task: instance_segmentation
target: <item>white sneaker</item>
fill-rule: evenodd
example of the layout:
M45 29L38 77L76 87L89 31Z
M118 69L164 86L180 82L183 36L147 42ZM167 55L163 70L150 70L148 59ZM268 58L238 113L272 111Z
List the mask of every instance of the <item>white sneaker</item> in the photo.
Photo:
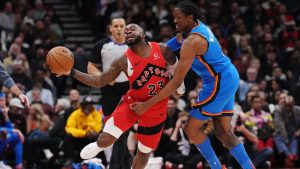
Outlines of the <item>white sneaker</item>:
M91 143L86 146L82 149L80 153L80 157L83 159L90 159L94 157L100 152L101 152L102 149L98 147L97 143L96 142L92 142L94 143Z
M7 165L2 161L0 161L0 168L3 169L13 169L11 167Z

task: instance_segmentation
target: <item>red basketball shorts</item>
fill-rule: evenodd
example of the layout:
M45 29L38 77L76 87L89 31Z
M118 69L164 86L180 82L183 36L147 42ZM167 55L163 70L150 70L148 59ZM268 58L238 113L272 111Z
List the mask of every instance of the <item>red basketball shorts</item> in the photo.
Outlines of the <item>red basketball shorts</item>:
M136 123L138 123L137 138L139 142L148 147L152 149L156 148L160 140L161 135L163 130L164 124L166 117L167 109L167 105L165 104L159 103L149 109L141 115L137 115L133 112L130 109L130 104L125 98L116 108L112 115L114 121L114 125L118 128L125 132L129 129Z

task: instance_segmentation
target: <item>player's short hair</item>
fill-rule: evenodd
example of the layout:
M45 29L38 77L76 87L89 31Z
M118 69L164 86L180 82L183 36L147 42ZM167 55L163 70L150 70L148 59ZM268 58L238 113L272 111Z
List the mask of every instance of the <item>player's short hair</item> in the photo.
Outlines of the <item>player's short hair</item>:
M124 20L126 26L126 20L124 18L120 17L113 17L115 18L111 18L109 24L110 25L112 25L112 21L116 19L120 19Z
M193 15L193 19L196 23L198 21L196 20L201 20L203 19L196 4L191 1L187 0L183 0L185 1L182 1L176 4L176 8L180 9L185 15L190 16L188 15Z

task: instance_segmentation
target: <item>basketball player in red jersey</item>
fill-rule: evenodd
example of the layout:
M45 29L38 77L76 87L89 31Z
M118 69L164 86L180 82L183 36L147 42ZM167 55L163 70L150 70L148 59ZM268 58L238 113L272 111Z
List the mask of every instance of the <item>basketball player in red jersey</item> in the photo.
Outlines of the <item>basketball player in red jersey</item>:
M125 29L125 42L130 48L125 52L123 56L113 61L110 67L100 75L92 75L86 74L74 69L64 75L69 75L86 84L98 88L106 85L112 81L123 71L128 77L130 84L130 89L123 98L122 102L118 105L113 113L111 118L107 121L102 133L96 142L91 143L84 148L83 149L80 154L83 159L89 159L94 157L101 151L112 145L120 136L137 122L139 126L137 131L138 147L138 151L132 165L132 169L142 169L146 166L151 151L156 148L160 139L166 117L168 97L156 104L147 111L141 115L136 114L129 109L132 102L142 102L147 100L158 93L159 90L164 87L169 80L169 73L167 69L167 65L174 65L176 61L176 58L166 45L153 42L146 43L145 38L145 34L141 27L135 24L129 24Z

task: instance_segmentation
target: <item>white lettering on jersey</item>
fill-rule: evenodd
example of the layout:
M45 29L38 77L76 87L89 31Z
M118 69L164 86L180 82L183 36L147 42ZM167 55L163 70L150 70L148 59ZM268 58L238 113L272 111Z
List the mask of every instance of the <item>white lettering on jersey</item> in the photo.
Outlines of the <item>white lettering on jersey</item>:
M207 28L208 36L209 36L209 40L210 42L214 42L214 36L212 32L209 28Z

